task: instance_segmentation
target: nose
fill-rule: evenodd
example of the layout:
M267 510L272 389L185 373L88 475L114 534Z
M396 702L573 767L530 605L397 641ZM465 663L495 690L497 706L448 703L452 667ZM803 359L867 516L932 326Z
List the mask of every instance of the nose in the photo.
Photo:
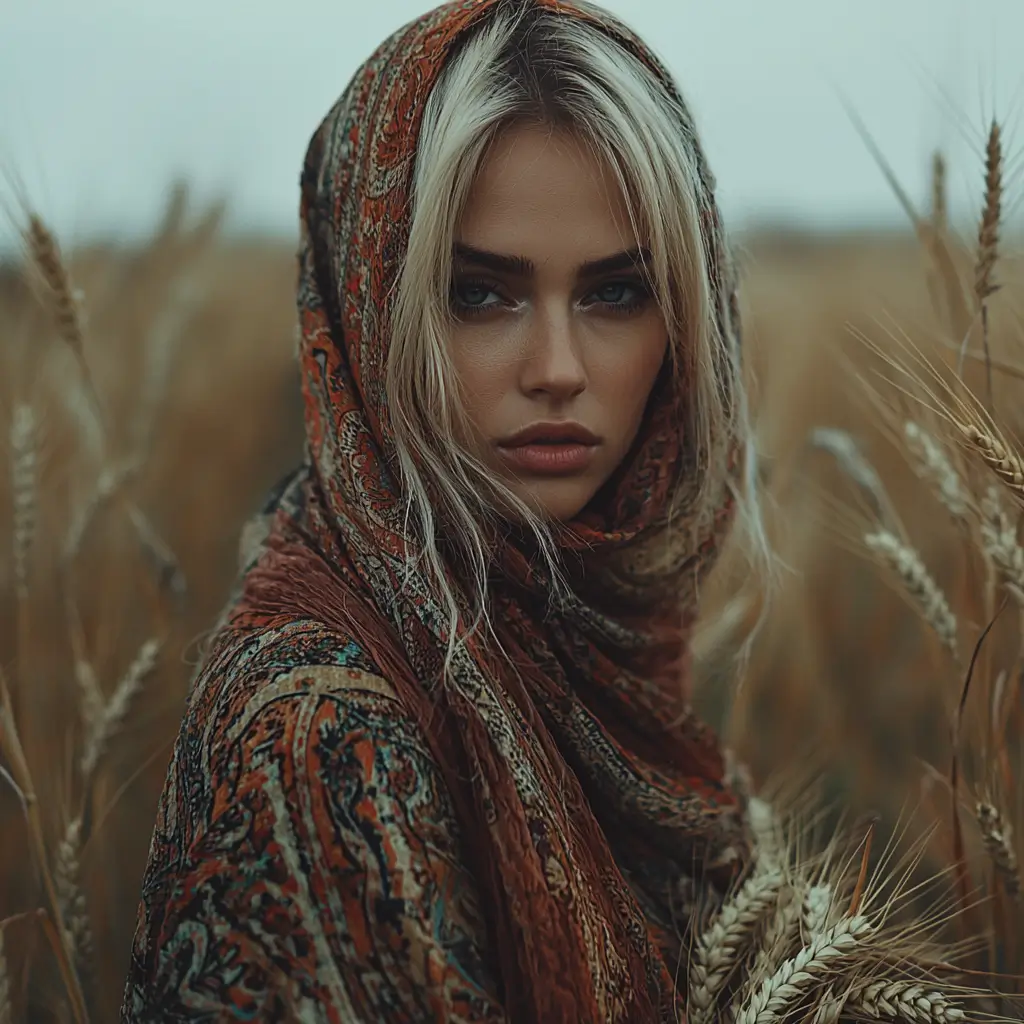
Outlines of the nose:
M587 378L580 339L576 336L570 310L556 310L538 311L530 330L530 340L522 368L521 385L523 392L531 397L548 397L560 401L571 399L587 388Z

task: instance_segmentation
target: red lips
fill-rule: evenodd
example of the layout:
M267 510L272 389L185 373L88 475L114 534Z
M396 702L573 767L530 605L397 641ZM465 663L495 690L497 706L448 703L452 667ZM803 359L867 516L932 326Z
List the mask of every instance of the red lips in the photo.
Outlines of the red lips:
M500 448L514 448L532 444L595 445L600 444L600 438L578 423L570 421L536 422L497 442Z
M580 424L567 421L552 421L531 424L497 443L498 450L504 461L521 474L548 476L572 476L587 469L601 439Z

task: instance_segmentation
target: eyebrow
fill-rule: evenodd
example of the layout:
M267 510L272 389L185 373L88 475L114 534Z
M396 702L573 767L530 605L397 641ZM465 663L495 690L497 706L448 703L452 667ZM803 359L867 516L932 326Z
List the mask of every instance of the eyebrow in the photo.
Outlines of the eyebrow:
M533 276L536 269L534 262L523 256L491 252L462 243L456 243L453 250L456 258L470 264L486 268L497 273L505 273L524 278ZM645 247L634 248L582 263L576 270L579 277L592 277L607 273L624 270L642 269L651 259L651 252Z

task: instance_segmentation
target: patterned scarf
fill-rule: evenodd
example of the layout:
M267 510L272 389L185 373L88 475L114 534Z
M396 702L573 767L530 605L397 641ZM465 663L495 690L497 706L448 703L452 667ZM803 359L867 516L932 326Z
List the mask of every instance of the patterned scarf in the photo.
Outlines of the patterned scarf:
M672 524L678 552L668 582L681 602L661 600L671 613L652 613L651 593L665 594L665 568L649 569L650 540L665 537L665 512L672 499L692 500L702 461L681 428L680 395L663 382L657 389L633 454L598 504L572 524L573 563L587 567L571 600L553 615L547 610L549 580L523 546L507 539L495 552L491 601L504 654L500 658L476 635L458 650L448 683L440 681L448 619L422 578L405 576L418 548L405 526L403 497L390 468L393 451L385 392L389 314L409 231L411 170L426 100L447 58L467 33L505 0L461 0L436 9L391 36L362 67L312 138L303 173L299 306L307 439L307 462L276 500L271 527L252 555L238 598L221 628L229 634L268 632L297 617L320 622L331 634L356 637L420 722L450 791L466 840L510 1021L678 1020L681 937L697 883L725 886L734 878L748 851L740 802L728 787L716 740L691 717L684 694L688 629L694 617L698 584L730 519L727 496L713 524L677 515ZM727 264L711 182L688 120L678 128L693 147L703 186L704 233L721 330L735 342ZM638 39L611 18L555 0L532 0L565 16L591 19L648 65L675 95L669 76Z

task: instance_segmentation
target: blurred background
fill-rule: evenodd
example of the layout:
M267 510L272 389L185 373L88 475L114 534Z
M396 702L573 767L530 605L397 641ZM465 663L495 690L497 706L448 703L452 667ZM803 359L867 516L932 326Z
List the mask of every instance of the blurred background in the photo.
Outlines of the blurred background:
M299 172L308 139L357 66L387 34L424 8L423 0L148 0L0 0L0 659L18 729L0 732L0 927L7 951L16 1019L75 1020L67 965L75 964L92 1020L116 1020L154 814L193 668L234 575L239 531L270 486L301 457L302 424L294 346L294 266ZM986 307L991 352L1019 367L1023 286L1018 251L1024 3L1016 0L613 0L606 4L655 45L693 105L741 258L744 330L769 531L779 559L771 603L763 581L744 572L743 550L727 550L707 592L696 642L697 704L762 783L813 764L824 796L851 815L872 810L891 828L912 805L946 815L950 725L963 680L904 591L862 546L873 519L833 457L811 442L820 427L842 430L876 466L911 542L959 617L963 651L984 623L972 544L948 517L903 440L903 417L923 413L874 376L887 353L913 346L943 365L964 338L957 303L969 303L975 331L979 224L986 201L986 145L993 117L999 121L996 292ZM1013 373L996 381L1000 423L1012 438L1024 426ZM922 217L920 238L853 119L858 118ZM962 767L970 787L988 782L992 732ZM999 794L1022 830L1024 794L1006 760ZM41 927L37 907L61 908L66 942ZM979 692L1017 692L993 660ZM18 792L36 792L41 817L27 829ZM763 609L764 625L745 663L734 656ZM1019 700L1005 714L1019 755L1024 727ZM964 378L980 392L985 383L977 361L967 360ZM950 254L937 285L934 254ZM949 863L941 829L937 862Z
M0 16L0 167L22 180L31 200L69 241L99 233L140 234L156 220L170 178L185 175L200 198L226 194L231 200L229 227L289 237L294 231L298 171L308 138L357 66L387 34L424 9L423 0L289 0L181 0L140 4L125 0L38 0L4 4ZM605 6L624 17L652 42L691 98L732 225L787 224L822 230L903 224L899 209L843 109L846 102L861 116L899 177L913 192L926 188L929 153L942 145L954 170L950 178L951 208L963 217L976 199L968 155L992 115L1011 116L1020 112L1021 66L1015 48L1024 34L1024 6L1016 0L733 0L612 0Z

